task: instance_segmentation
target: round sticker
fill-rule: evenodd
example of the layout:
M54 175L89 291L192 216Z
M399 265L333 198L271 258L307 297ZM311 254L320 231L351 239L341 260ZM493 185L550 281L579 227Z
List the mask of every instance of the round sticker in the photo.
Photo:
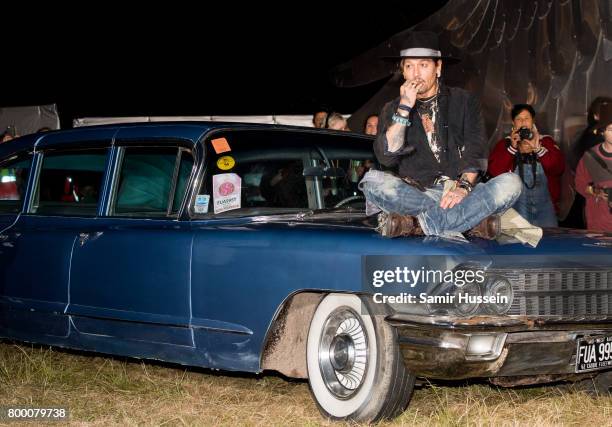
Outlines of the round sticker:
M221 170L229 170L233 168L235 164L235 161L233 157L229 156L221 156L217 161L217 167Z

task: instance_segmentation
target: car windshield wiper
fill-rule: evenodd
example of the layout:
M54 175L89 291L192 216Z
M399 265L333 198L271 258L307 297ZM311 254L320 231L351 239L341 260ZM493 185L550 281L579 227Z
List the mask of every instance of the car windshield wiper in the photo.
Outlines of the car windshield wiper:
M347 206L348 207L332 208L328 208L313 210L306 212L302 212L297 216L301 219L314 218L318 218L328 216L328 217L349 216L365 216L365 210L352 208Z
M251 221L258 222L291 221L307 221L313 219L323 219L327 218L334 219L343 218L350 219L356 217L361 217L365 216L365 211L362 209L358 210L348 207L350 208L329 208L314 210L306 210L295 213L278 213L253 216Z

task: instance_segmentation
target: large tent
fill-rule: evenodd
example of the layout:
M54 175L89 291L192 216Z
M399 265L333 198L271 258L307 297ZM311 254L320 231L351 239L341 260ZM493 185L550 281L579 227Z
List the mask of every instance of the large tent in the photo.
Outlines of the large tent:
M397 34L376 47L337 67L334 73L336 84L340 87L355 87L387 79L381 90L351 116L348 127L358 128L369 114L379 112L384 104L399 95L399 87L403 81L398 64L383 60L385 56L396 54L409 32L415 30L435 31L439 34L443 50L461 59L461 63L443 68L443 79L450 85L468 89L480 98L490 147L504 136L511 127L510 111L513 105L519 103L531 103L536 110L539 129L553 136L572 165L577 161L574 145L580 132L587 126L587 115L591 104L597 97L612 97L612 0L450 0L443 8L420 23ZM573 179L570 170L566 167L560 215L563 220L573 203Z
M355 87L383 79L389 79L384 87L349 118L349 126L354 127L363 122L366 116L381 109L384 103L397 96L402 79L397 64L384 61L381 57L397 53L403 39L413 30L431 30L439 33L443 47L462 60L459 64L447 67L443 72L446 83L465 88L480 96L490 143L497 141L510 126L510 109L514 103L531 103L538 113L538 124L567 150L577 131L586 126L587 111L594 97L612 95L612 0L450 0L443 8L422 22L395 35L378 46L339 66L335 71L336 84L341 87Z

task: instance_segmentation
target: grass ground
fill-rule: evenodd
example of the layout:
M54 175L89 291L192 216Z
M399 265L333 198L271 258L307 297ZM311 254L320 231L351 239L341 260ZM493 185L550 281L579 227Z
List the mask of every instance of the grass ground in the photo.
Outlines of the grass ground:
M187 369L173 365L104 357L0 341L0 405L61 406L70 408L70 425L169 425L275 425L279 426L338 425L327 421L321 417L310 395L306 382L288 380L275 375L227 375L205 370ZM475 425L513 426L518 425L584 425L603 426L612 424L612 397L590 397L581 392L553 387L537 387L517 389L500 389L481 382L448 386L428 384L416 390L408 410L398 418L379 425L442 425L446 426Z

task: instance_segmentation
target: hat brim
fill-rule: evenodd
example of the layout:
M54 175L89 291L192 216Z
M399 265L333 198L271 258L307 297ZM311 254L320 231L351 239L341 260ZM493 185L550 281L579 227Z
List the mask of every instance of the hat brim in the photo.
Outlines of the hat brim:
M396 55L394 56L382 56L381 59L388 61L398 61L406 58L415 59L426 59L441 60L447 63L457 63L462 61L460 59L452 56L404 56Z

